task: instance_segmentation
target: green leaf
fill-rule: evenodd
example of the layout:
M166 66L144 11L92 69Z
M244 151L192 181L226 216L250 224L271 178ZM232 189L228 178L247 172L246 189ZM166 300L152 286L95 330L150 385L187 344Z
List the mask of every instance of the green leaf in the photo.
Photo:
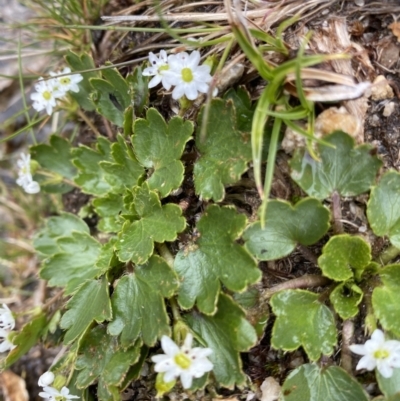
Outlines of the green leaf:
M89 234L80 232L73 232L70 237L62 237L57 240L57 245L61 251L51 256L43 262L40 273L40 277L48 281L48 285L55 286L65 287L65 293L70 294L76 290L86 279L90 279L98 276L103 271L95 264L100 254L101 247L100 243Z
M141 67L139 66L134 69L133 73L127 76L127 82L129 86L130 95L133 100L133 102L135 113L141 115L145 107L148 103L149 97L149 90L148 86L147 79L143 77Z
M330 300L335 310L343 320L346 320L357 315L358 313L358 306L361 302L363 298L363 294L362 290L358 286L351 282L345 282L337 285L330 295Z
M52 135L50 138L50 145L42 144L30 147L30 151L32 158L38 162L42 168L68 179L72 179L76 173L76 170L71 161L70 148L70 143L65 139L56 135ZM45 185L42 180L41 185L48 192L56 192L64 193L70 191L73 187L70 185L63 183Z
M178 233L184 230L186 224L185 219L181 216L182 212L178 205L172 204L168 204L162 205L155 191L150 191L147 182L140 187L135 187L132 192L133 200L131 205L134 221L126 221L120 233L116 248L121 261L126 262L130 260L136 264L142 264L146 262L153 252L154 242L174 241Z
M212 199L216 202L220 201L224 198L225 192L224 186L233 184L239 180L241 176L248 168L247 164L252 158L251 151L250 134L239 131L237 127L237 119L235 109L231 101L225 101L218 99L213 99L211 103L206 129L206 136L203 141L200 137L200 132L203 121L204 108L201 110L198 121L199 128L196 135L196 145L201 155L194 167L194 177L196 192L203 198L207 200Z
M79 172L78 176L75 179L75 183L81 187L82 192L99 196L101 196L112 190L110 185L105 178L106 173L99 167L99 163L103 161L112 161L110 153L111 153L111 143L105 138L100 137L97 139L96 150L90 148L86 146L81 146L72 150L72 153L75 158L73 160L73 164L78 168Z
M124 276L119 280L112 297L112 306L114 318L112 322L108 325L108 332L113 336L121 334L121 343L123 347L127 347L135 341L140 336L145 344L153 347L155 343L163 334L170 335L169 320L163 298L170 298L174 293L179 285L176 275L163 259L154 254L144 266L135 266L134 273Z
M260 260L272 260L281 258L288 255L294 250L298 243L305 245L311 245L315 243L328 231L330 216L328 209L324 207L320 201L312 198L305 198L293 206L288 202L277 200L273 200L268 202L267 210L263 229L260 222L256 222L248 227L243 236L246 243L246 249Z
M80 89L78 93L70 92L69 93L77 102L82 108L88 111L92 111L95 109L95 105L93 103L90 99L90 95L93 90L89 82L90 78L94 78L99 76L99 72L95 71L87 72L82 74L83 80L79 84L79 89ZM84 70L94 69L95 67L94 63L92 59L89 55L85 53L79 56L68 49L66 57L66 61L71 68L71 71L80 72Z
M317 401L323 400L330 401L368 401L369 399L362 387L359 383L341 368L334 366L320 368L314 364L305 364L296 369L288 376L283 385L281 391L280 401L306 401L304 400Z
M109 68L102 71L103 76L105 79L94 78L90 79L90 85L94 88L94 92L91 97L92 100L96 106L96 111L105 117L110 121L120 127L123 127L124 119L124 110L129 107L131 103L131 100L129 94L129 86L125 80L116 69Z
M69 344L84 334L93 321L100 323L106 320L111 320L112 316L111 305L109 297L107 280L104 276L101 280L89 280L84 283L67 303L68 310L63 316L60 323L60 327L68 330L64 337L64 344Z
M322 271L324 276L328 277L336 281L344 281L350 279L354 276L359 280L365 268L369 265L371 258L371 249L369 244L360 237L345 234L332 237L324 247L322 251L322 255L318 258L318 263Z
M118 232L122 229L123 220L120 216L121 212L127 212L124 206L122 197L118 194L108 194L103 197L94 199L92 203L95 211L101 218L97 226L100 231L109 232Z
M284 290L272 296L270 304L273 312L276 316L276 320L273 328L271 344L274 348L289 351L295 350L302 346L311 360L315 361L319 359L321 354L328 355L332 353L337 340L337 336L334 318L332 313L325 305L321 304L318 300L319 295L308 291L300 290Z
M196 243L180 251L176 256L174 267L180 277L181 283L178 295L178 302L185 309L189 309L196 303L201 312L208 314L214 314L221 286L220 282L231 291L241 292L245 290L248 285L256 282L260 279L261 274L254 260L244 248L235 241L241 234L246 224L246 217L242 214L238 214L233 208L227 207L220 208L216 205L210 205L196 225L200 235Z
M151 108L147 112L146 119L137 119L134 124L133 129L134 133L132 140L136 156L141 164L148 169L152 169L153 171L148 181L150 189L159 191L161 197L165 197L173 190L179 188L183 179L184 167L180 160L186 143L191 137L193 130L193 124L189 121L184 122L182 118L178 117L173 117L168 124L156 109Z
M382 376L379 372L379 370L376 370L376 376L379 387L382 392L385 396L385 397L389 397L393 396L397 394L400 396L400 368L395 368L397 369L393 369L393 373L391 377L390 378L386 378Z
M71 237L73 232L90 233L89 229L85 222L75 215L69 213L61 212L59 216L54 216L47 219L45 227L39 231L34 238L33 245L36 251L44 255L49 256L54 254L60 252L61 248L57 244L58 239L62 237Z
M218 383L223 386L232 389L235 385L239 386L245 383L246 377L242 371L242 364L240 356L240 352L245 352L255 345L257 338L256 332L252 326L245 318L245 314L241 308L227 295L221 294L218 302L217 311L214 316L208 316L195 311L183 316L193 331L202 339L205 345L213 350L213 354L208 357L214 365L213 372Z
M389 171L384 174L378 185L372 188L370 197L367 208L367 216L371 227L375 235L380 236L387 235L392 243L395 247L400 247L400 199L399 195L400 187L400 174L394 171Z
M236 92L233 88L228 90L226 94L224 95L224 99L232 101L235 109L237 118L236 123L236 127L239 131L246 132L251 132L252 122L254 111L252 107L251 99L249 94L244 87L239 87Z
M372 295L372 303L375 315L379 320L382 326L385 330L392 331L396 336L400 336L400 307L399 309L400 301L400 263L386 266L380 270L380 278L383 284L383 286L375 288Z
M100 166L106 172L105 179L112 187L112 192L122 193L127 188L131 188L139 184L137 183L144 174L144 170L139 164L131 148L127 144L122 136L118 134L116 143L112 144L111 149L111 155L113 162L107 161L100 162Z
M377 157L371 154L372 146L365 144L355 147L353 138L343 132L338 131L324 137L324 141L335 146L335 149L327 146L318 145L320 157L320 161L313 159L304 147L296 151L290 163L292 170L291 176L296 182L308 195L321 199L327 198L335 191L344 196L354 196L368 191L374 182L377 173L382 163Z
M30 322L23 326L17 334L12 338L12 342L16 347L8 353L5 359L1 361L0 368L3 370L7 369L24 355L36 344L40 337L47 324L47 320L46 316L42 312L32 318Z
M126 349L122 348L118 342L117 338L107 334L106 326L97 326L86 335L82 340L75 368L80 371L78 375L76 384L78 388L85 388L96 381L97 379L102 382L107 386L117 386L122 383L129 368L132 365L139 359L141 346L141 342L132 343L132 346Z

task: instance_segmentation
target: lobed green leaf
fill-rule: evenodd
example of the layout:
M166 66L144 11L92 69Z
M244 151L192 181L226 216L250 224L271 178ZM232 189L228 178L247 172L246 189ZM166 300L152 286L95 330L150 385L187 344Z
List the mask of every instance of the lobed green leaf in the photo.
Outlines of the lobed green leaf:
M276 320L273 329L271 343L274 348L289 351L293 351L302 346L311 360L315 361L319 359L321 354L328 355L332 353L337 341L337 336L334 318L332 312L324 305L318 301L319 295L308 291L300 290L284 290L272 296L270 304L273 312L276 316Z
M215 311L221 286L220 282L230 290L240 292L245 290L248 285L256 282L260 279L261 274L254 260L244 248L235 242L242 232L246 224L246 217L242 214L238 214L233 208L227 207L220 208L216 205L211 205L207 209L197 225L200 236L196 243L180 251L175 258L174 267L180 278L181 284L178 294L178 302L185 310L193 307L195 303L201 312L212 315Z

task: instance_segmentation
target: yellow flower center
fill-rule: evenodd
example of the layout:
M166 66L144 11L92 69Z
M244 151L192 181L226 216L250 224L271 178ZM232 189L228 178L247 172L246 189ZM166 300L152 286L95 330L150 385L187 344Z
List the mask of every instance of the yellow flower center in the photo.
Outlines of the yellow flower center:
M60 83L63 85L69 85L71 81L72 80L68 77L64 77L60 79Z
M385 358L389 357L389 352L387 350L381 349L374 352L374 358L377 359L387 359Z
M159 72L169 70L169 65L165 64L167 65L163 65L158 68Z
M187 83L191 82L193 79L193 74L191 69L186 67L182 69L182 73L181 71L183 81Z
M189 357L182 353L178 353L174 358L175 363L181 368L183 369L187 369L189 368L191 364L191 360Z
M51 99L51 93L48 91L44 91L43 94L44 99L48 101L49 100Z

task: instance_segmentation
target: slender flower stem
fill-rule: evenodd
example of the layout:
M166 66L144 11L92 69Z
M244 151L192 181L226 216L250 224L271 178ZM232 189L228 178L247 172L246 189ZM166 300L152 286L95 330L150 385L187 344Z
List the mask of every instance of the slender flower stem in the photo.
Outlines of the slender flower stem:
M262 298L267 301L273 295L278 292L283 290L303 288L324 286L332 282L328 278L318 275L307 275L300 277L296 278L275 286L268 289L263 293Z
M158 251L160 255L166 262L171 268L173 268L174 262L174 258L165 243L161 243L163 244L157 244L156 246Z
M38 169L36 172L41 175L51 178L57 178L59 177L54 175L54 174L43 169ZM64 183L74 187L77 188L81 188L71 180L70 180L67 178L59 176L62 178L62 182L64 182Z
M352 374L352 356L349 347L353 342L354 338L354 322L351 320L344 320L342 328L342 338L341 361L341 367L345 370L350 374Z
M334 232L337 234L343 233L343 225L341 219L342 219L341 202L339 193L335 191L332 195L332 205L331 203L332 208L332 212L334 221Z
M170 304L173 316L175 323L177 323L181 321L182 319L180 313L180 309L175 297L171 297L173 298L169 299Z
M85 113L78 109L77 112L77 113L82 120L88 125L96 136L96 137L100 137L102 136L95 126L85 114Z

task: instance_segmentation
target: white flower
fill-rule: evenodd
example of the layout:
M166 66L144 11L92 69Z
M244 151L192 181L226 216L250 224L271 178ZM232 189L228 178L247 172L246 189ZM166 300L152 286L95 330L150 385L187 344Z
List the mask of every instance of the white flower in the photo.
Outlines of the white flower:
M365 344L361 345L354 344L349 347L351 351L359 355L363 355L363 356L358 363L356 369L366 369L370 371L376 367L383 377L388 378L392 376L394 368L400 368L400 341L392 340L385 341L384 334L381 330L377 329L373 332L370 340L367 340Z
M3 353L11 350L15 348L16 346L10 341L9 336L11 333L11 331L3 329L0 329L0 353Z
M213 369L213 364L206 358L214 352L209 348L192 347L193 336L189 333L186 337L183 346L179 348L177 344L171 339L164 335L161 340L162 348L165 354L152 356L152 361L156 363L155 368L155 372L164 372L164 381L167 383L180 377L184 389L191 388L193 378L199 378Z
M11 330L14 329L15 325L15 320L12 313L6 304L2 303L2 308L0 308L0 328L7 330Z
M37 182L33 180L31 173L30 166L30 161L31 159L29 154L27 155L21 152L20 157L21 158L17 161L17 165L19 169L18 174L19 177L16 181L17 184L22 187L27 193L32 194L37 194L40 190L40 186ZM1 309L0 312L1 314Z
M48 371L44 373L39 377L38 385L41 387L45 387L50 386L53 382L55 377L53 372L49 371Z
M75 73L71 75L58 77L58 75L63 74L71 73L71 69L67 66L63 71L58 73L50 72L50 75L54 77L57 82L55 85L55 89L60 92L64 94L69 91L75 92L75 93L79 92L79 87L77 84L83 80L83 76L81 74Z
M72 395L69 394L69 389L66 387L62 387L61 392L56 389L52 387L46 386L45 388L44 386L44 391L39 393L39 396L45 399L47 399L51 401L58 401L69 400L75 398L79 398L78 396Z
M51 115L54 107L56 107L56 99L63 96L64 94L63 92L57 89L58 82L55 78L44 81L41 77L35 87L36 92L31 94L31 99L34 101L32 107L39 112L45 109L48 115Z
M172 97L175 99L180 99L184 94L188 100L194 100L198 97L198 92L207 93L209 86L209 84L212 79L210 74L211 68L209 65L198 65L200 61L200 55L199 51L194 51L189 55L188 53L184 52L173 55L168 58L169 68L164 74L167 82L175 87L172 93Z
M168 58L165 50L161 50L158 58L154 53L150 52L149 55L149 59L151 66L144 69L142 76L153 76L148 85L149 88L153 88L161 82L164 88L168 91L171 87L171 85L166 78L165 72L169 70Z

